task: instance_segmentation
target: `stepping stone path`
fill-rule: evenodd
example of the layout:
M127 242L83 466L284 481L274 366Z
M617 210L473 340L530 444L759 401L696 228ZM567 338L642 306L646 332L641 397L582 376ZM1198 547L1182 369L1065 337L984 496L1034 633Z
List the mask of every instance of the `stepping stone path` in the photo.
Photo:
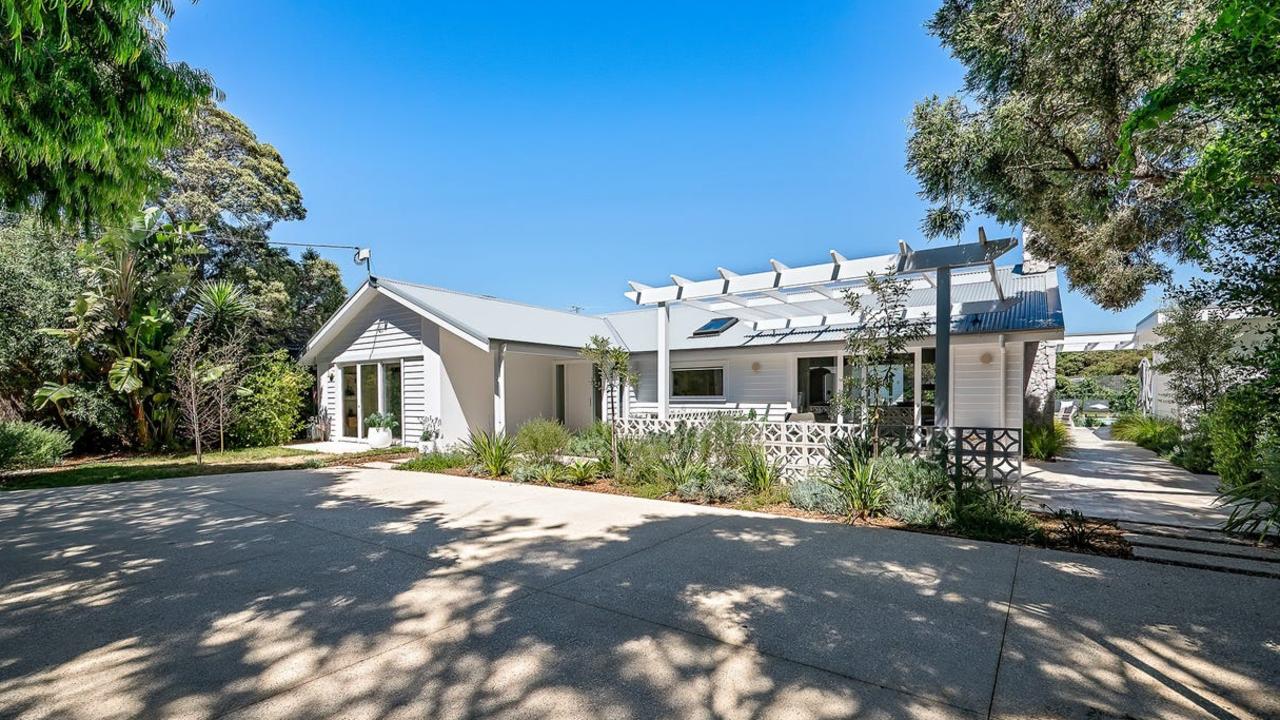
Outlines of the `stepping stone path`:
M1280 578L1280 547L1270 544L1259 546L1250 538L1214 530L1123 522L1118 525L1132 547L1134 559L1219 571Z

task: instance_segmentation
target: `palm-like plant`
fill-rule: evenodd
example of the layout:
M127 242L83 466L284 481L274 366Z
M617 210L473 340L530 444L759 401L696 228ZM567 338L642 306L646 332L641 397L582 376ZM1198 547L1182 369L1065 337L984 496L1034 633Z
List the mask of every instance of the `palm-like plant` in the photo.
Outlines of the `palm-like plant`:
M197 288L194 295L195 305L192 311L193 316L205 319L215 332L224 330L248 317L253 312L253 306L243 288L230 280L223 279L203 282Z
M464 449L468 456L490 476L497 477L509 475L514 465L517 449L515 439L502 433L489 433L478 429L472 433L464 445Z

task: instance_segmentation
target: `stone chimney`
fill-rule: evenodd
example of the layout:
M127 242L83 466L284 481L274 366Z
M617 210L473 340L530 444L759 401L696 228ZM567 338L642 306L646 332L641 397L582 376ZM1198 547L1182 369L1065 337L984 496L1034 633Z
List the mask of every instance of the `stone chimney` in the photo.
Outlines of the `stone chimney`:
M1038 258L1034 255L1031 246L1036 243L1035 235L1035 231L1029 227L1024 225L1022 243L1023 255L1022 270L1024 274L1039 273L1047 272L1056 267L1052 262Z

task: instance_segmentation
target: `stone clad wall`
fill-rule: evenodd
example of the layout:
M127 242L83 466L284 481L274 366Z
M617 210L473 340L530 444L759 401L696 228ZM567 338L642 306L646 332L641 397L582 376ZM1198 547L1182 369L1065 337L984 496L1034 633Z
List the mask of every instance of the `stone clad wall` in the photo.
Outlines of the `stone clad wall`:
M1025 351L1026 383L1024 418L1025 424L1046 423L1052 419L1056 409L1056 371L1057 347L1046 342L1027 342Z

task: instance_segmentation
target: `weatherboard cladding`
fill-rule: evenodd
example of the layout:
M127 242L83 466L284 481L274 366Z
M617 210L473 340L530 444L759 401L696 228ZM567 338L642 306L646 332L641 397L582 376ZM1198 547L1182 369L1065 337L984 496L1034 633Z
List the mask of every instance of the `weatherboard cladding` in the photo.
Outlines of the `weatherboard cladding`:
M655 316L651 308L593 316L534 306L498 298L379 278L378 286L482 341L498 340L573 348L582 347L593 334L608 337L632 352L654 351L657 347ZM957 335L1063 329L1063 317L1054 273L1023 274L1008 266L997 269L1007 300L999 301L990 282L955 282L952 288L952 302L962 310L953 317L952 332ZM706 322L724 315L677 302L670 307L670 346L672 350L769 346L838 341L852 325L758 331L748 322L737 322L720 335L694 338L693 333ZM936 292L931 286L910 290L908 305L933 308ZM975 273L957 273L956 278L978 279Z

